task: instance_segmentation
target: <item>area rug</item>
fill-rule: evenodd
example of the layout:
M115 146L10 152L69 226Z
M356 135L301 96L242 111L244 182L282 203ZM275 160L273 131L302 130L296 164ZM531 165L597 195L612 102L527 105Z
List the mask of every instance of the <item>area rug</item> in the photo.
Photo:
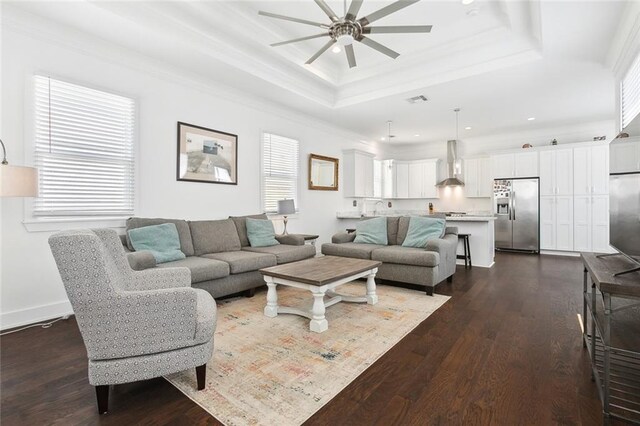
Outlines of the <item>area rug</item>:
M206 390L196 391L195 369L165 377L175 386L218 420L227 425L300 425L335 396L375 361L450 298L442 295L428 296L419 291L387 286L377 286L379 301L376 305L340 303L327 308L326 315L330 328L322 333L309 332L309 319L293 315L282 314L273 319L263 316L266 294L262 292L252 298L235 298L219 302L214 354L207 366ZM285 306L306 307L312 305L310 292L287 287L278 289L279 304ZM338 289L342 294L361 295L365 293L365 283L348 283Z

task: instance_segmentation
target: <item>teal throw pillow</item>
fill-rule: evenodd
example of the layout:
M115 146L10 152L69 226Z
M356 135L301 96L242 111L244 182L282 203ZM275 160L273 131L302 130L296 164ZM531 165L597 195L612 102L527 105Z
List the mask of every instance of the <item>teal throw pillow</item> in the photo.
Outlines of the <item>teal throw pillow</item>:
M275 233L273 224L270 220L246 218L247 236L251 247L266 247L280 244L275 238Z
M163 263L183 259L187 256L180 250L180 242L178 232L175 224L171 223L149 226L128 230L128 236L133 248L137 251L147 250L151 252L157 263Z
M377 218L369 219L361 221L356 224L356 236L353 243L359 243L383 245L387 245L388 241L387 236L387 217L379 217Z
M426 217L411 217L409 223L407 234L403 243L402 244L403 247L408 247L425 248L428 241L441 238L444 232L446 223L445 219Z

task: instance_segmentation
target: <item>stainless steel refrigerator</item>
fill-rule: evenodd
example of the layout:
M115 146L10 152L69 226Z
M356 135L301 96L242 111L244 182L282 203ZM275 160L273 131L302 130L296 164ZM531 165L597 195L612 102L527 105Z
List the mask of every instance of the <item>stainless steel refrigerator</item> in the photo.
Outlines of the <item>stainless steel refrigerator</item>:
M496 215L495 228L495 249L513 250L539 253L539 178L524 178L522 179L498 179L494 181L494 211Z

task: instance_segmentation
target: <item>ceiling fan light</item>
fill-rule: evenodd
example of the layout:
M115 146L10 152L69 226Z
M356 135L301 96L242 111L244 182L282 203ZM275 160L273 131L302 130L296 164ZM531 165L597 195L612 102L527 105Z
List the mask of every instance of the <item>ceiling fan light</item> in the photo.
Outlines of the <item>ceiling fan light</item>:
M337 44L342 45L340 46L345 46L353 44L354 40L353 36L349 34L344 34L339 36L338 36L336 40Z

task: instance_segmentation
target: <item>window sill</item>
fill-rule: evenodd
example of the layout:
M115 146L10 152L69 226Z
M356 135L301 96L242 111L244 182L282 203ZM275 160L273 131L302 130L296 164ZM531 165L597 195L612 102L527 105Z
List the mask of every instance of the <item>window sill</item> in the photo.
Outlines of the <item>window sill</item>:
M47 232L69 230L75 229L98 228L124 228L127 217L72 217L68 218L33 218L22 222L25 228L29 232Z

